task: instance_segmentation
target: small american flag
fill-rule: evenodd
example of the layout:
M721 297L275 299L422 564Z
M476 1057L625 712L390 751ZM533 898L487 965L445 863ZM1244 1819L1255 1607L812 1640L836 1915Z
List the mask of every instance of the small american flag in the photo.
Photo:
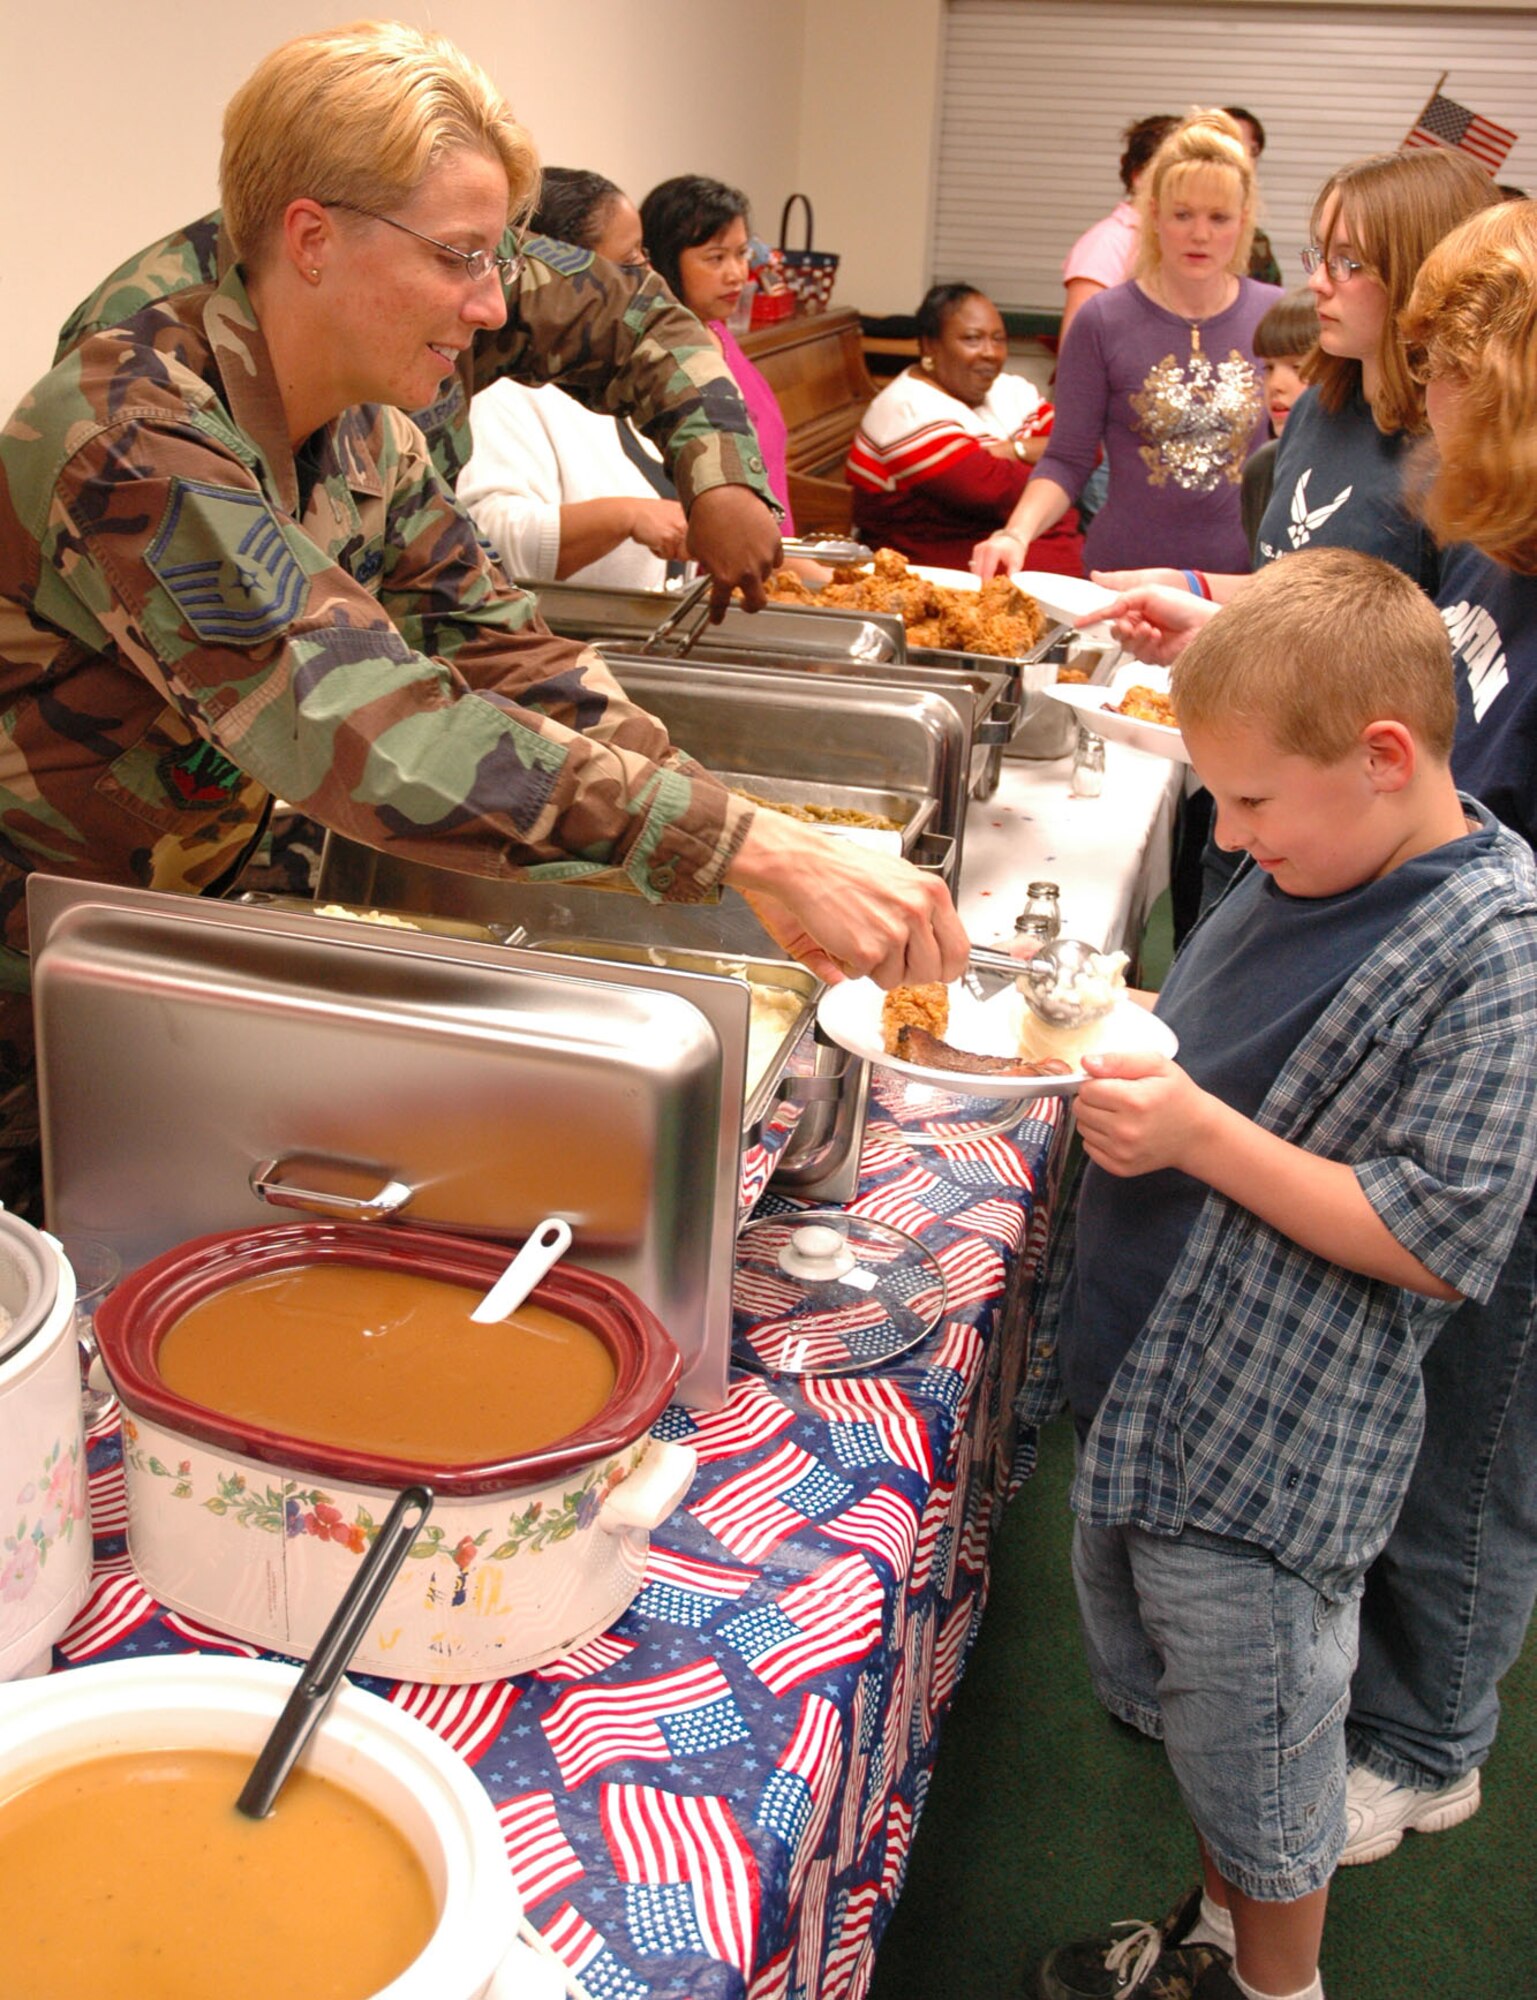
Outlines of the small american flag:
M726 1801L717 1797L693 1797L658 1788L625 1784L604 1786L600 1797L603 1831L620 1881L626 1885L626 1913L631 1937L642 1954L706 1953L748 1975L752 1967L762 1897L757 1861Z
M439 1686L400 1681L392 1686L389 1701L430 1728L472 1766L494 1746L509 1713L519 1697L519 1690L506 1681L493 1681L465 1686Z
M703 1660L670 1674L608 1686L577 1687L561 1697L540 1721L567 1788L574 1788L608 1763L621 1759L664 1761L748 1741L751 1736L720 1667L712 1660Z
M584 1864L562 1830L553 1796L547 1792L534 1792L509 1799L496 1805L514 1882L526 1907L585 1875Z
M883 1594L879 1577L862 1554L852 1554L783 1593L776 1604L757 1606L723 1622L718 1635L777 1696L817 1674L861 1659L881 1643Z
M1404 141L1401 150L1431 147L1464 151L1492 176L1498 171L1515 143L1517 134L1470 110L1436 91L1421 112L1415 125Z

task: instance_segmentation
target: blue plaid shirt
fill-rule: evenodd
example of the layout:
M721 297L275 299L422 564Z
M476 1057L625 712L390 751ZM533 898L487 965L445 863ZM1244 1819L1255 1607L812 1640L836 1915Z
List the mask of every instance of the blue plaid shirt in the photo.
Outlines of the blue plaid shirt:
M1419 1360L1453 1306L1353 1273L1307 1251L1228 1198L1212 1191L1101 1407L1083 1452L1071 1502L1085 1521L1173 1534L1189 1525L1255 1543L1329 1595L1346 1595L1389 1536L1424 1428ZM1258 1125L1325 1158L1351 1163L1372 1206L1396 1240L1463 1296L1489 1297L1537 1176L1537 864L1524 841L1502 828L1493 847L1426 894L1366 958L1288 1060L1261 1103ZM1022 1417L1039 1423L1062 1404L1055 1348L1055 1310L1074 1255L1073 1228L1059 1228L1021 1401ZM1466 797L1463 806L1484 827L1497 823Z

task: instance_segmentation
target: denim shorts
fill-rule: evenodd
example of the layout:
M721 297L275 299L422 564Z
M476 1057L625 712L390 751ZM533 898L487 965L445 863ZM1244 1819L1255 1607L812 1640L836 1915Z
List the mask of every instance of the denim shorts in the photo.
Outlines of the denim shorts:
M1189 1528L1174 1538L1127 1527L1075 1526L1073 1566L1091 1676L1102 1703L1128 1724L1163 1740L1186 1807L1221 1878L1256 1900L1289 1901L1319 1889L1330 1879L1345 1838L1345 1722L1357 1649L1359 1594L1334 1602L1254 1545Z

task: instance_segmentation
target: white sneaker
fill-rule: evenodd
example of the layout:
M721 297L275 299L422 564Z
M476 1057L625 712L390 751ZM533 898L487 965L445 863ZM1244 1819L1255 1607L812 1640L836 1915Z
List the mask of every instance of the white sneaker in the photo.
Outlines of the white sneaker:
M1478 1811L1481 1801L1480 1772L1476 1769L1437 1789L1421 1789L1389 1780L1364 1766L1351 1766L1346 1780L1347 1841L1338 1861L1341 1866L1369 1863L1384 1857L1398 1847L1406 1831L1439 1832L1460 1824Z

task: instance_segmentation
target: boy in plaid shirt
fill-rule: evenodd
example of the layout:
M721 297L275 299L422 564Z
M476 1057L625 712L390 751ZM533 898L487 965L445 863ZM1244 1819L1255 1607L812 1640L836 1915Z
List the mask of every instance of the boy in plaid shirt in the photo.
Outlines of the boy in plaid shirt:
M1528 847L1453 786L1448 764L1455 719L1450 647L1441 619L1414 583L1376 558L1325 548L1266 570L1177 660L1172 695L1193 763L1217 804L1217 839L1249 859L1188 940L1156 1004L1180 1038L1180 1058L1091 1056L1076 1112L1087 1158L1073 1225L1058 1241L1025 1408L1038 1419L1068 1400L1080 1433L1074 1567L1092 1677L1102 1702L1128 1723L1163 1739L1200 1842L1204 1881L1167 1919L1054 1951L1040 1970L1044 2000L1323 2000L1317 1965L1328 1883L1345 1837L1345 1726L1363 1573L1389 1535L1424 1424L1419 1359L1458 1300L1492 1290L1537 1174L1537 866Z

